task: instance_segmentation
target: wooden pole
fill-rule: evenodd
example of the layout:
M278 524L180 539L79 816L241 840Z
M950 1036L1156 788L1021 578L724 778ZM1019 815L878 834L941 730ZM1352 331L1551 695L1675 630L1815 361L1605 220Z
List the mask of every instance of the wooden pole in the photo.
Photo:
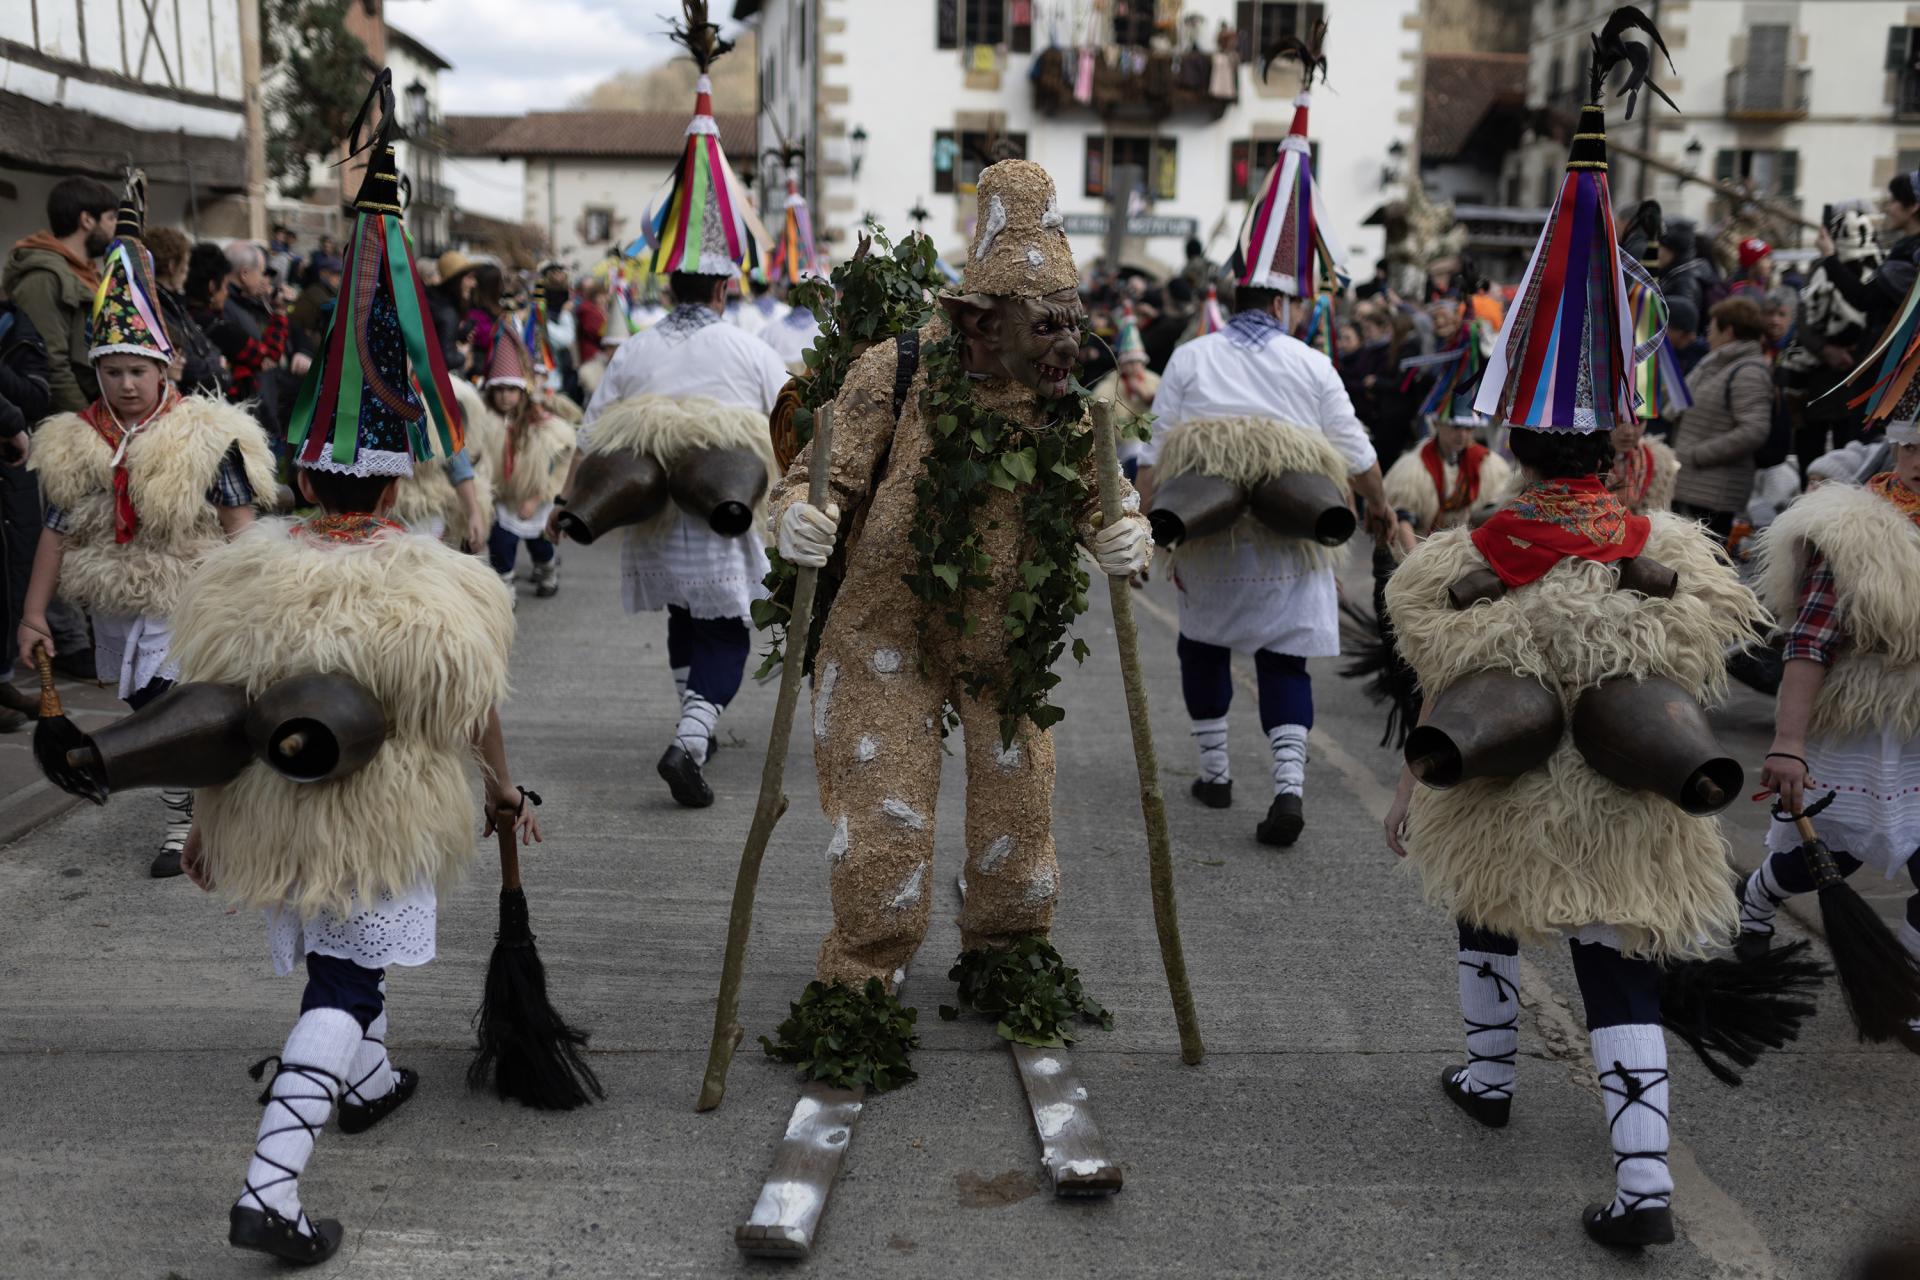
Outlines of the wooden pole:
M245 128L245 165L249 240L265 243L268 236L266 200L267 182L265 123L263 102L260 0L239 0L242 87Z
M737 1022L738 1000L760 866L771 835L787 804L783 789L784 770L797 700L802 684L818 571L804 566L797 571L793 605L787 629L779 689L756 808L742 854L733 895L723 969L708 1060L695 1110L706 1111L717 1107L724 1098L727 1071L745 1029ZM824 509L828 500L827 483L831 468L832 405L824 405L815 411L808 502L817 509Z
M1178 920L1168 827L1139 656L1128 579L1109 576L1108 581L1116 640L1123 676L1147 837L1155 927L1180 1037L1182 1061L1189 1065L1199 1065L1205 1053L1186 971ZM1104 526L1110 527L1124 518L1120 494L1121 480L1114 441L1111 401L1095 400L1092 405L1095 456Z

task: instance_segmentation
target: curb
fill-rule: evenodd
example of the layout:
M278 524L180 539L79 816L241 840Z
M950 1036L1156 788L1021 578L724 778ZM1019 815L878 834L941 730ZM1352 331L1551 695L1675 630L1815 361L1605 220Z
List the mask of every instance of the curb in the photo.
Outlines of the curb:
M81 798L66 794L41 777L8 798L0 811L0 846L12 845L81 804Z

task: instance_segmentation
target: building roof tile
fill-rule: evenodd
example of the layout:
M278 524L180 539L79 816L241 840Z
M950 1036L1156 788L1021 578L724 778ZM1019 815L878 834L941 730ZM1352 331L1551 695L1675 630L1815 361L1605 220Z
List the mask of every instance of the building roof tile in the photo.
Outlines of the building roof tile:
M1527 54L1492 53L1488 54L1432 54L1426 58L1424 98L1421 125L1421 157L1429 161L1457 157L1485 118L1496 109L1524 109L1527 85Z
M516 156L572 156L614 158L672 158L682 153L689 116L683 113L586 110L576 111L533 112L509 122L479 149L486 153ZM716 114L723 149L732 154L736 163L753 155L757 142L755 120L751 114Z

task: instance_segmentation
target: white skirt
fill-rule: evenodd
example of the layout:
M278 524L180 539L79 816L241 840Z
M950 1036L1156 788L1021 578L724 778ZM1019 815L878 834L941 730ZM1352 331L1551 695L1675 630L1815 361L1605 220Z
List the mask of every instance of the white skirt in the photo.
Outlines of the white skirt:
M1290 542L1247 528L1243 524L1178 547L1172 558L1172 577L1179 590L1180 632L1190 639L1245 653L1267 650L1294 657L1327 657L1339 654L1338 596L1332 567L1314 567Z
M169 620L149 615L115 615L96 612L92 615L95 647L96 676L103 682L115 684L118 696L125 700L156 679L178 680L180 668L169 660L171 632Z
M757 528L737 537L722 537L675 506L666 519L651 521L630 531L622 552L622 592L625 611L632 614L663 610L673 605L685 608L696 618L749 617L752 602L765 596L763 581L770 566Z
M1813 821L1816 829L1830 849L1844 850L1865 863L1879 868L1889 880L1897 875L1920 846L1920 740L1902 738L1884 729L1841 738L1824 738L1808 741L1806 756L1811 780L1808 785L1809 803L1832 791L1836 793L1833 803ZM1793 850L1801 841L1793 823L1774 822L1767 838L1770 851Z
M427 964L436 954L437 899L432 884L422 884L399 896L383 893L373 905L364 904L356 895L345 917L322 911L304 922L297 913L282 906L265 911L269 950L276 974L284 976L296 970L310 951L337 957L369 969L381 969L392 965L415 966Z
M522 539L535 540L545 537L545 527L554 507L551 502L538 509L533 516L523 519L504 504L496 503L496 523L502 528Z

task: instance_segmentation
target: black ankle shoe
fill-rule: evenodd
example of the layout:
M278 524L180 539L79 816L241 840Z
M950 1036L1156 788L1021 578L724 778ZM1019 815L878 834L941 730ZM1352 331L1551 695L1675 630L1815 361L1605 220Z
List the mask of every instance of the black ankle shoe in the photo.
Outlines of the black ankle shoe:
M1215 809L1225 809L1231 806L1232 786L1231 779L1214 783L1196 777L1191 786L1191 794L1205 806Z
M1743 963L1752 963L1765 959L1769 953L1772 940L1772 934L1748 931L1742 931L1737 935L1733 945L1733 951L1736 959Z
M1284 793L1275 796L1265 818L1256 829L1256 838L1262 844L1279 847L1290 847L1296 842L1304 827L1302 796Z
M1441 1080L1443 1091L1452 1102L1474 1120L1489 1128L1504 1128L1510 1122L1511 1098L1477 1095L1467 1090L1461 1080L1468 1068L1456 1066L1444 1069Z
M658 763L657 772L666 781L675 800L684 807L701 808L711 806L714 796L702 773L700 766L683 747L676 743L669 747Z
M181 850L163 847L150 863L149 873L152 878L169 878L179 876L183 873Z
M338 1107L338 1127L343 1134L356 1134L366 1131L410 1099L418 1087L419 1075L410 1068L395 1068L396 1086L386 1094L365 1104L352 1104L342 1101Z
M334 1219L308 1220L314 1234L302 1234L295 1223L270 1210L246 1208L236 1204L230 1211L229 1244L234 1247L267 1254L296 1265L314 1265L327 1261L337 1251L344 1234L343 1226Z
M1637 1209L1618 1215L1610 1215L1610 1204L1587 1205L1582 1217L1583 1225L1590 1238L1603 1245L1618 1248L1636 1248L1648 1245L1671 1243L1675 1238L1670 1206L1660 1206Z

